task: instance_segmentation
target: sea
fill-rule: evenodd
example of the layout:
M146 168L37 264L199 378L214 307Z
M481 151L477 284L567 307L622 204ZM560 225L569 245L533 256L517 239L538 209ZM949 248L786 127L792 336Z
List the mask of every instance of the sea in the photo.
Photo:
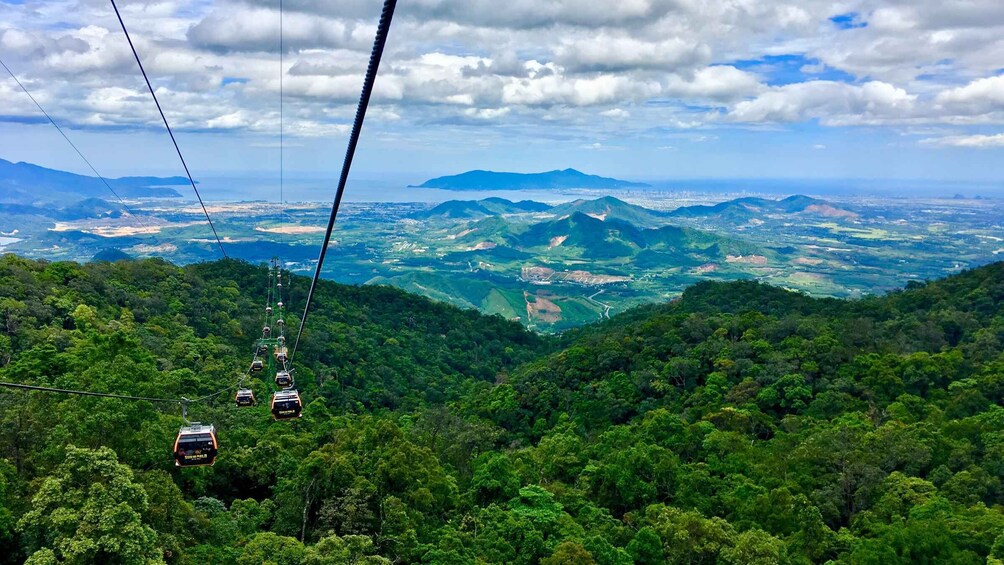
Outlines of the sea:
M452 191L408 186L408 179L389 177L381 179L352 179L347 183L344 202L402 202L437 203L449 200L477 200L490 197L499 197L514 201L529 200L553 204L582 198L586 199L609 195L631 202L667 200L716 201L745 196L777 197L795 194L824 197L951 198L1004 198L1004 183L947 182L926 180L814 179L683 179L646 181L650 187L621 189L499 190ZM277 201L279 197L279 181L275 178L229 176L200 179L199 188L206 201ZM284 178L282 199L288 202L324 202L333 200L338 178L293 178ZM184 187L176 187L184 198L195 197Z

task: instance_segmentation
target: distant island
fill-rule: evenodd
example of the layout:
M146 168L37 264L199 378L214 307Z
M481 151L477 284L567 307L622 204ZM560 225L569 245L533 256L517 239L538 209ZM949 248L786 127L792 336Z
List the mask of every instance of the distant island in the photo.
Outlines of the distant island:
M0 204L34 205L49 204L64 205L92 198L115 199L100 178L51 169L30 163L21 162L14 163L0 158ZM188 184L187 177L126 177L106 179L109 185L121 198L160 198L181 197L180 193L169 187Z
M529 174L475 170L456 175L444 176L428 180L420 185L411 185L412 188L430 188L461 191L466 190L509 190L590 188L599 189L644 188L651 185L586 174L574 169L568 169Z

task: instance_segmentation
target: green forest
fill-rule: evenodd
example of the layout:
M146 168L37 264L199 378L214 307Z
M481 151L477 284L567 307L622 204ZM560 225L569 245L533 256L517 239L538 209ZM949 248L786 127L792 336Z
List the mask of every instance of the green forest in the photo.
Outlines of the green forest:
M217 426L221 451L214 467L176 469L170 450L183 418L177 405L0 388L0 564L83 564L521 564L1004 564L1004 262L855 302L817 298L749 281L696 284L674 302L637 308L604 322L553 336L534 335L515 323L383 287L320 283L295 364L304 417L277 423L269 415L270 374L252 381L260 405L237 409L228 394L188 406L188 418ZM8 254L0 259L0 381L139 396L196 398L229 386L248 369L266 301L268 266L228 260L179 267L160 260L77 263L35 261ZM287 325L296 328L310 280L292 277Z

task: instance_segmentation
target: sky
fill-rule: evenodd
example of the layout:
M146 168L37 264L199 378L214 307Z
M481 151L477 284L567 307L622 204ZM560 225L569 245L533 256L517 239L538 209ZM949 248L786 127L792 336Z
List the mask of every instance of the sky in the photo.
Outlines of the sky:
M353 169L359 177L415 180L472 169L531 172L572 167L591 173L641 180L688 178L921 179L1004 184L1004 3L1000 0L505 0L400 0ZM280 98L282 102L283 168L289 176L335 177L341 161L382 3L376 0L283 0L283 49L279 49L279 0L120 0L119 7L195 176L274 176L279 168ZM0 0L0 56L104 175L181 174L182 170L108 1L93 0ZM88 170L8 76L0 75L0 157L83 173Z

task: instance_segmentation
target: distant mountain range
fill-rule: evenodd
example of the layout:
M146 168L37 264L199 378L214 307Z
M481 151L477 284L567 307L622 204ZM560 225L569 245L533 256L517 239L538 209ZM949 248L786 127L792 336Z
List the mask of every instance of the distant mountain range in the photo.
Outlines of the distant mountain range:
M56 204L62 206L89 199L99 198L106 199L114 197L99 178L51 169L24 162L13 163L0 158L0 204L11 204L31 206ZM169 187L188 184L187 177L126 177L107 179L109 185L121 198L147 198L180 197L180 193Z
M425 181L417 188L431 188L451 190L505 190L589 188L600 189L638 188L651 186L646 184L586 174L574 169L568 169L529 174L475 170L455 175L439 177Z
M411 216L417 219L466 220L500 216L510 216L528 214L544 214L558 217L581 213L600 220L616 220L647 228L661 227L678 220L713 220L717 222L735 222L744 223L758 217L777 216L781 217L794 214L843 219L854 219L859 217L858 213L827 201L802 195L794 195L781 200L776 200L754 197L739 198L712 205L703 205L683 207L667 212L653 210L625 202L615 197L607 196L591 200L579 199L571 202L555 205L526 200L514 202L498 197L474 201L452 200L440 204L428 210L416 213Z
M667 212L648 209L610 196L589 200L581 199L553 206L531 201L514 202L500 198L471 201L451 200L410 216L415 219L454 222L447 239L465 247L468 251L451 255L450 260L462 260L465 253L490 262L547 257L576 261L627 261L644 268L655 266L694 266L740 260L763 261L774 256L776 251L727 235L741 226L762 225L764 221L785 222L795 217L814 217L838 220L853 220L859 217L857 213L824 200L796 194L785 199L741 198L712 205L690 206Z
M527 200L514 202L501 198L488 198L477 201L463 201L453 200L442 203L429 210L415 214L412 217L427 219L435 218L448 219L470 219L497 215L518 214L551 210L551 205Z
M12 204L0 202L0 212L6 215L33 216L61 221L70 221L85 218L117 218L125 211L125 207L118 203L113 203L97 198L88 198L82 200L69 202L64 206L37 206L22 204Z
M623 260L639 261L647 265L693 266L713 261L722 261L730 254L738 255L755 253L764 254L765 250L737 239L691 228L668 225L669 219L662 213L624 202L614 197L604 197L593 200L579 200L554 206L525 201L515 203L499 198L477 201L449 201L423 213L422 218L456 220L456 225L450 229L448 239L467 248L467 252L496 263L516 259L526 260L535 257L551 257L555 259L588 261ZM461 254L455 254L450 260L462 260Z
M731 200L712 205L705 205L682 207L672 211L667 215L672 218L691 218L714 217L721 219L732 219L745 221L758 214L786 214L805 213L828 217L852 218L857 217L857 213L836 206L826 201L802 195L795 195L779 200L774 200L755 197L748 197Z
M669 266L692 266L707 262L724 260L727 254L764 253L759 247L739 240L699 230L674 226L664 226L657 228L642 228L626 221L599 218L576 211L570 214L530 224L511 221L499 216L492 216L459 225L451 236L455 242L469 246L470 252L497 261L517 258L544 257L591 261L618 260L636 260L648 265L657 263Z
M544 213L556 216L565 216L577 213L582 213L601 220L618 220L644 227L664 226L668 221L665 214L628 203L614 197L609 196L591 200L581 199L553 206L543 203L527 200L516 202L497 197L474 201L450 200L425 211L411 215L417 219L431 219L460 220L533 213Z

